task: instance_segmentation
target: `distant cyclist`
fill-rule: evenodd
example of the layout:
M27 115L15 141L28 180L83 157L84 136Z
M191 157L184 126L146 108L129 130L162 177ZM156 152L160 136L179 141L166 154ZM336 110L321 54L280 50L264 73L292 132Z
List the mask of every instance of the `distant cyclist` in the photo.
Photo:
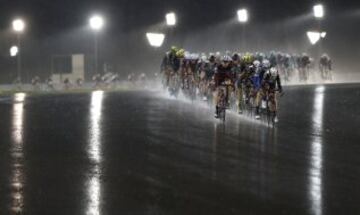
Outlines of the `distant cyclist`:
M332 80L332 73L331 75L332 67L332 63L331 59L327 54L323 54L320 59L319 64L319 68L321 75L322 79L325 80Z
M311 61L310 57L305 53L303 53L299 60L299 80L302 81L307 81L309 77L309 72Z

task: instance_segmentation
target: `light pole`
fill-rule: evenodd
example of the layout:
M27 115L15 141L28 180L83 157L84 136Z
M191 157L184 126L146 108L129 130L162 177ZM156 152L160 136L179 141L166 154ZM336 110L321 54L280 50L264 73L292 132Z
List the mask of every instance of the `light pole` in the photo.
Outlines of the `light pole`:
M89 24L91 28L94 32L95 33L94 38L94 56L95 70L95 74L99 73L98 72L98 34L101 29L102 31L102 29L104 25L104 19L102 16L98 15L93 15L89 20Z
M177 24L177 17L176 13L172 12L168 12L165 16L166 26L168 27L167 30L167 34L170 39L171 37L171 41L174 41L173 34L174 36L175 27Z
M246 33L245 24L247 23L249 18L247 9L246 9L242 8L244 9L239 9L237 12L238 20L242 25L242 47L246 53L246 49L245 34Z
M317 27L319 32L323 31L322 30L322 19L324 18L325 14L324 6L322 4L318 4L314 6L313 7L313 14L314 16L317 20ZM319 58L322 54L322 43L323 42L319 41L318 52Z
M21 34L24 32L25 28L25 22L21 19L15 19L12 23L12 27L17 36L17 49L18 47L17 56L17 78L21 83L21 72L22 74L21 57L22 52L21 43Z

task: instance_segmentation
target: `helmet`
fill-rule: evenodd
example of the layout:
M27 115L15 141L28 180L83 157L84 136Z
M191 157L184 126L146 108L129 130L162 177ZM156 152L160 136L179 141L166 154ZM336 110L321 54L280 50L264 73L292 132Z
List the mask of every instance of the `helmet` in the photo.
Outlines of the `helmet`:
M199 54L195 53L192 53L190 58L192 59L190 60L198 60L199 58Z
M262 63L263 65L263 67L268 68L270 67L270 61L268 59L264 59Z
M259 67L261 63L259 62L261 61L255 60L253 63L253 64L255 67Z
M211 54L210 53L208 60L211 62L215 62L215 55Z
M249 64L253 63L253 56L250 54L248 53L244 55L242 59L242 60L245 64Z
M207 60L207 56L205 54L201 56L201 60L202 62L206 62Z
M273 66L270 70L271 77L272 76L276 76L277 74L277 69L274 67Z
M170 51L172 51L170 52L176 54L178 50L179 52L179 49L175 46L172 46Z
M185 56L185 50L183 49L181 49L176 52L176 57L180 58L184 58Z
M239 57L238 53L234 53L232 57L233 62L234 61L238 61L240 59L240 55Z
M232 61L232 59L229 55L225 55L222 59L223 62L228 62Z

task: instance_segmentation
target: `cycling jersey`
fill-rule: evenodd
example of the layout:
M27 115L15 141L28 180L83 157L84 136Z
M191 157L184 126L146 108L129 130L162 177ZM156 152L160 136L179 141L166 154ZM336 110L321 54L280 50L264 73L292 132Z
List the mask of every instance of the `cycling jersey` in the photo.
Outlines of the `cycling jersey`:
M212 62L214 63L210 62L205 64L205 69L206 77L209 81L214 75L217 67L217 64L214 62Z
M232 71L232 67L229 65L226 67L225 68L222 64L218 66L216 71L215 74L215 80L216 86L218 86L222 84L227 79L233 80L234 78Z
M276 90L276 86L280 92L281 90L282 92L282 87L280 78L279 74L273 75L269 74L271 73L266 73L263 80L263 84L269 84L270 90Z
M259 90L261 88L261 84L264 77L265 72L266 72L264 68L260 67L259 67L255 69L255 73L252 75L251 80L253 84L253 86L255 90Z

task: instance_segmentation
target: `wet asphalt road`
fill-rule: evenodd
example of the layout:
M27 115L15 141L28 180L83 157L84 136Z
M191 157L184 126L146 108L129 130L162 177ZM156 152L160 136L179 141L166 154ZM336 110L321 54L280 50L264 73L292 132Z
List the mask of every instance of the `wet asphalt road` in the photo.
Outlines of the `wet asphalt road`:
M360 129L360 110L359 105L360 85L349 85L288 87L281 103L280 123L273 129L265 125L230 113L225 125L212 118L212 112L203 106L167 98L158 93L148 92L124 92L37 96L18 94L13 97L0 98L0 214L62 215L157 214L310 214L318 215L333 214L360 214Z

